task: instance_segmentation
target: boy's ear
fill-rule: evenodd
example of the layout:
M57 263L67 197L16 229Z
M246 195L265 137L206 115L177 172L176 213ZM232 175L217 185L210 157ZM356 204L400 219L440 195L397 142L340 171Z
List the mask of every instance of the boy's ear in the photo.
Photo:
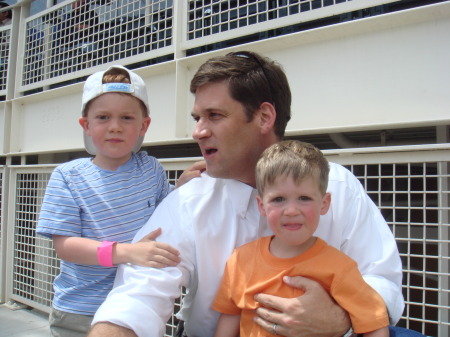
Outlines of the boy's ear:
M266 213L264 208L263 201L260 195L257 195L256 198L258 206L258 208L262 216L266 216Z
M329 193L325 193L325 195L323 197L322 202L321 215L325 215L328 211L330 207L331 201L331 194Z
M89 125L87 117L80 117L79 119L79 123L85 132L88 132L88 123Z
M144 136L148 129L151 123L151 118L148 116L146 116L143 121L141 130L140 135L140 136Z
M259 109L260 117L260 123L261 131L265 134L273 131L274 129L275 122L276 118L276 111L274 107L271 103L267 102L263 102L260 107Z

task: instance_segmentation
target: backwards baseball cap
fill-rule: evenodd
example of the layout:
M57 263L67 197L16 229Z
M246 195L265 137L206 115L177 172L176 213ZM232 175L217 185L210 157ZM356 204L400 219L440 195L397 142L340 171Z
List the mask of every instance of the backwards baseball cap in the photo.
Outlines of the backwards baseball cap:
M106 71L100 71L89 76L85 82L83 90L81 111L83 116L85 116L85 110L86 106L90 101L99 96L106 93L124 93L132 95L142 101L146 108L146 114L149 115L149 109L147 92L145 84L143 80L140 76L124 67L119 65L110 66ZM122 72L128 74L131 83L102 83L104 75L110 73L118 73ZM94 155L97 153L91 137L84 132L84 142L86 150L89 154ZM143 142L144 137L140 136L132 152L138 152Z

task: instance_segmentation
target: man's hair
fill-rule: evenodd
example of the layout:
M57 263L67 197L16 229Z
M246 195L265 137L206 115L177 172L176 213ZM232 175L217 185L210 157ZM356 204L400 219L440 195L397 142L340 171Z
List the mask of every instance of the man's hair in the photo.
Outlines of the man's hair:
M198 88L206 84L227 81L231 97L242 104L246 113L248 122L252 120L254 114L263 102L268 102L272 104L276 111L276 119L274 129L275 133L279 139L283 138L287 123L290 119L291 115L291 94L289 84L286 76L281 66L268 58L263 57L253 52L245 51L230 53L226 55L212 58L205 62L198 70L191 81L190 89L191 93L195 94Z
M286 177L292 177L295 183L300 183L305 177L312 177L317 180L320 192L324 195L326 192L328 183L329 167L328 162L320 150L311 144L294 140L280 142L272 145L263 152L256 166L256 186L260 195L263 195L265 187L274 183L277 177L283 176Z

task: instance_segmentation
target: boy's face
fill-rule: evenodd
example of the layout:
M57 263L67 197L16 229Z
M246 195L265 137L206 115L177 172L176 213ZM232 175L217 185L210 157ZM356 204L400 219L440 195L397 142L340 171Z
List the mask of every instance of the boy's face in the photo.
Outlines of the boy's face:
M275 235L274 242L275 240L287 249L291 249L297 255L301 253L310 246L313 235L318 226L320 215L324 214L328 211L331 199L329 193L322 195L319 189L319 185L316 177L309 176L296 183L291 176L280 176L275 179L274 183L265 187L263 196L257 196L258 206L261 214L266 217L271 229Z
M207 173L214 177L235 179L254 186L254 171L256 163L263 150L267 147L266 142L266 137L263 133L264 123L261 116L264 112L258 111L252 121L248 121L242 104L231 97L228 88L228 83L226 81L215 83L209 83L197 88L192 116L197 123L192 136L198 143L207 165Z
M129 160L133 148L136 144L140 136L144 136L150 124L150 117L144 117L143 107L138 99L128 94L114 93L106 93L92 100L89 104L87 113L87 117L81 117L79 121L85 132L91 137L96 149L96 156L94 160L95 164L103 168L113 170L124 164Z

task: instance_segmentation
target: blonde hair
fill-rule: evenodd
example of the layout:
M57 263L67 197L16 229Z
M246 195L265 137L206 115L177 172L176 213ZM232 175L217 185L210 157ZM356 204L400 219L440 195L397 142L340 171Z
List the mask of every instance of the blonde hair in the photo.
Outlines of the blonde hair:
M266 149L262 154L256 166L256 186L259 194L263 195L265 187L274 183L276 178L282 176L290 176L297 184L306 177L312 177L318 180L319 189L323 196L326 192L328 183L329 166L328 162L319 149L309 143L293 140L278 142Z

